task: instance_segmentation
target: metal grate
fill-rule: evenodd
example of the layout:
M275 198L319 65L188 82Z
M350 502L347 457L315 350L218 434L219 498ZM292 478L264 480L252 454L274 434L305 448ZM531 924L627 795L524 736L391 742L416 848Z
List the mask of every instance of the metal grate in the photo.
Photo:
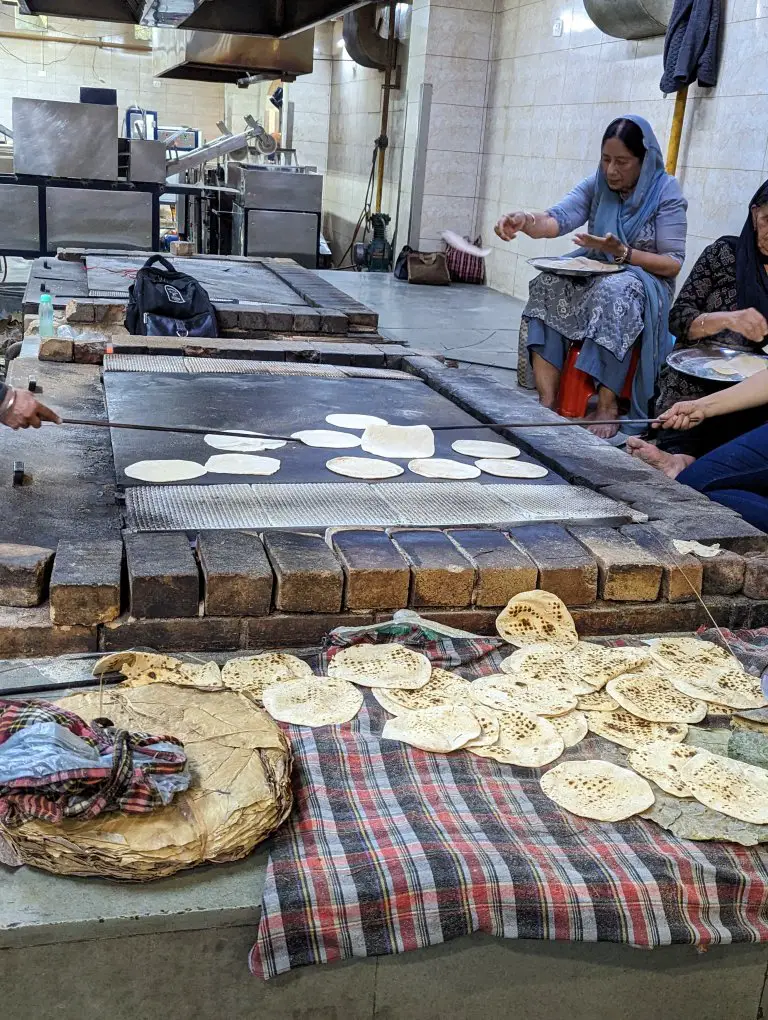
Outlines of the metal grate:
M189 373L194 374L206 373L243 374L297 375L339 379L345 378L343 371L331 366L322 366L306 365L282 362L254 361L235 359L203 358L184 358Z
M103 367L105 371L152 373L186 374L185 358L179 356L167 355L113 354L104 354Z
M130 531L147 531L213 529L260 529L272 527L387 526L429 526L522 524L534 521L624 523L645 518L621 504L585 489L564 485L537 486L436 483L382 483L235 484L203 486L133 487L126 491L127 525Z

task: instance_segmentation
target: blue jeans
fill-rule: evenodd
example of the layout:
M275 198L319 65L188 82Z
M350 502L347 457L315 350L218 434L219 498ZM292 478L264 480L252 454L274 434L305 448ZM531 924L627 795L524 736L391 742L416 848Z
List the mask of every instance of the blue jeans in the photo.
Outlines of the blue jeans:
M678 475L677 480L705 494L711 499L735 510L752 525L768 533L768 424L764 424L714 450L697 460Z

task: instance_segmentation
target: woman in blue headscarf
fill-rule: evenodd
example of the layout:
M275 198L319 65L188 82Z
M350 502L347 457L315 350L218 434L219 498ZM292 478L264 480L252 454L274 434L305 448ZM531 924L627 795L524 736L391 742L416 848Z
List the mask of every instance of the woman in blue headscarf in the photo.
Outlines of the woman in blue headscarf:
M527 342L540 402L550 408L556 406L561 372L571 343L582 345L575 366L592 377L597 387L597 407L591 417L598 419L616 419L619 415L619 395L624 387L634 345L639 342L639 359L632 385L629 418L647 418L658 372L672 347L668 326L669 304L685 255L687 205L675 178L666 174L660 146L650 125L641 117L627 116L610 123L602 139L601 166L558 204L543 213L519 211L504 215L495 226L497 235L508 242L521 232L532 238L556 238L588 223L588 232L576 234L575 240L581 247L577 254L623 266L624 271L583 277L543 272L531 282L529 301L523 314L528 330ZM613 438L618 427L594 425L590 429L602 438ZM644 431L644 425L621 430L628 433Z

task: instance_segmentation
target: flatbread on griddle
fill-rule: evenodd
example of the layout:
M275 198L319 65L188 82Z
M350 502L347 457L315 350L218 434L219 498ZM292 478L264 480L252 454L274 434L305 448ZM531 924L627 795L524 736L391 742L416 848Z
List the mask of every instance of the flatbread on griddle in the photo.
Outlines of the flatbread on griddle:
M698 753L698 749L689 745L670 741L655 741L632 750L628 756L628 763L638 774L655 783L665 792L678 797L689 797L693 796L690 786L683 777L682 770L683 765Z
M355 684L379 688L398 688L406 690L417 690L425 686L430 680L432 669L429 659L424 655L398 643L360 644L339 650L330 660L327 670L330 676L343 678Z
M688 725L681 723L659 723L643 720L622 709L612 712L586 712L589 730L597 735L630 749L634 749L650 742L661 740L682 742L688 734Z
M579 816L606 822L620 821L641 813L651 807L655 800L652 789L647 781L629 770L608 762L596 760L563 762L549 770L541 779L541 788L546 795L561 807Z
M222 680L224 685L231 690L250 694L257 699L261 700L264 690L273 684L300 677L312 678L314 674L310 666L298 657L287 653L273 652L259 655L233 658L226 662L222 668Z
M363 695L355 686L342 679L327 677L307 677L303 676L268 685L263 692L262 698L266 711L276 720L294 725L312 727L342 724L349 721L356 716L363 704Z
M493 674L474 681L470 686L471 695L474 701L494 709L518 709L538 715L549 716L562 715L575 709L577 705L577 696L569 689L550 681L543 680L529 684L516 676L509 674Z
M475 465L484 473L499 477L537 478L546 476L549 472L544 466L518 460L487 458L480 458L475 461Z
M481 472L476 466L444 458L425 458L408 461L408 470L423 477L443 479L465 480L478 477Z
M571 711L563 715L548 717L551 723L562 738L566 748L573 747L586 737L588 730L587 717L581 711Z
M457 454L480 459L512 459L520 456L520 449L513 445L499 442L476 440L460 440L452 442L452 448Z
M427 425L405 426L388 425L368 425L363 432L361 443L363 451L383 458L408 459L429 458L433 456L435 451L434 433Z
M697 801L729 816L748 823L761 825L768 824L768 771L753 765L700 750L696 755L682 766L682 775Z
M326 468L333 472L344 476L368 480L383 479L397 476L403 474L404 468L389 461L363 457L341 456L332 459L326 462Z
M496 619L496 628L501 637L509 643L520 647L542 643L548 643L571 647L577 645L578 637L573 620L566 606L557 596L545 591L535 590L519 594L512 598Z
M292 433L292 438L297 439L307 446L320 448L335 449L351 448L360 446L360 437L342 432L337 432L330 430L302 430Z
M394 715L409 711L442 705L448 705L463 701L469 701L471 684L461 676L440 668L433 668L427 684L417 689L408 689L376 687L371 688L375 698L384 709Z
M407 712L388 720L382 729L382 738L401 741L426 751L448 753L462 748L471 740L477 739L482 733L480 724L470 708L464 705L439 705Z
M364 414L352 413L333 413L326 416L325 421L329 424L342 429L358 430L362 431L370 425L385 425L389 423L386 420L376 416Z
M219 450L244 453L255 453L267 450L279 449L287 445L286 441L259 436L259 434L243 430L230 430L238 434L229 436L214 434L204 435L204 441L208 446Z
M213 473L258 475L265 476L272 475L280 469L281 463L279 459L271 457L256 456L251 454L239 453L222 453L209 457L205 465L206 471Z
M551 763L564 752L564 741L549 720L521 710L513 709L498 712L499 736L495 744L489 746L469 748L473 754L505 763L523 767L536 768Z
M702 721L707 716L707 704L704 700L695 699L681 692L667 680L663 674L653 667L647 667L641 672L624 674L608 682L606 691L613 698L627 711L641 719L651 722L672 722L694 724Z
M154 484L161 484L198 478L206 474L206 468L201 464L187 460L173 459L144 460L130 464L125 469L126 476L135 479Z

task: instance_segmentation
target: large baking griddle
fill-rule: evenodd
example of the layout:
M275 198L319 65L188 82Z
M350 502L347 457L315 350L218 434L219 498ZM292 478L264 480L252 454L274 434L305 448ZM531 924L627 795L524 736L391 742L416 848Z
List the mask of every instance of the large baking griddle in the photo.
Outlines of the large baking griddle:
M324 420L332 412L366 413L380 416L395 425L470 425L476 420L422 382L370 379L335 379L282 376L202 374L197 375L108 372L103 376L110 421L170 426L190 426L213 429L240 429L286 436L305 428L331 428ZM281 469L274 475L262 477L208 473L195 481L195 485L318 483L352 484L356 481L327 471L326 461L337 456L368 456L359 449L337 450L313 448L291 442L283 448L263 454L281 460ZM217 451L205 444L202 436L110 429L118 486L126 488L146 484L126 477L125 468L138 461L152 459L184 459L203 463ZM455 438L499 441L499 435L479 424L476 430L436 433L435 455L472 463L450 449ZM502 479L482 474L476 482L499 485L504 483L546 485L564 481L552 471L544 479ZM423 484L431 481L408 471L404 460L397 460L407 470L393 481ZM523 453L520 460L533 461Z

